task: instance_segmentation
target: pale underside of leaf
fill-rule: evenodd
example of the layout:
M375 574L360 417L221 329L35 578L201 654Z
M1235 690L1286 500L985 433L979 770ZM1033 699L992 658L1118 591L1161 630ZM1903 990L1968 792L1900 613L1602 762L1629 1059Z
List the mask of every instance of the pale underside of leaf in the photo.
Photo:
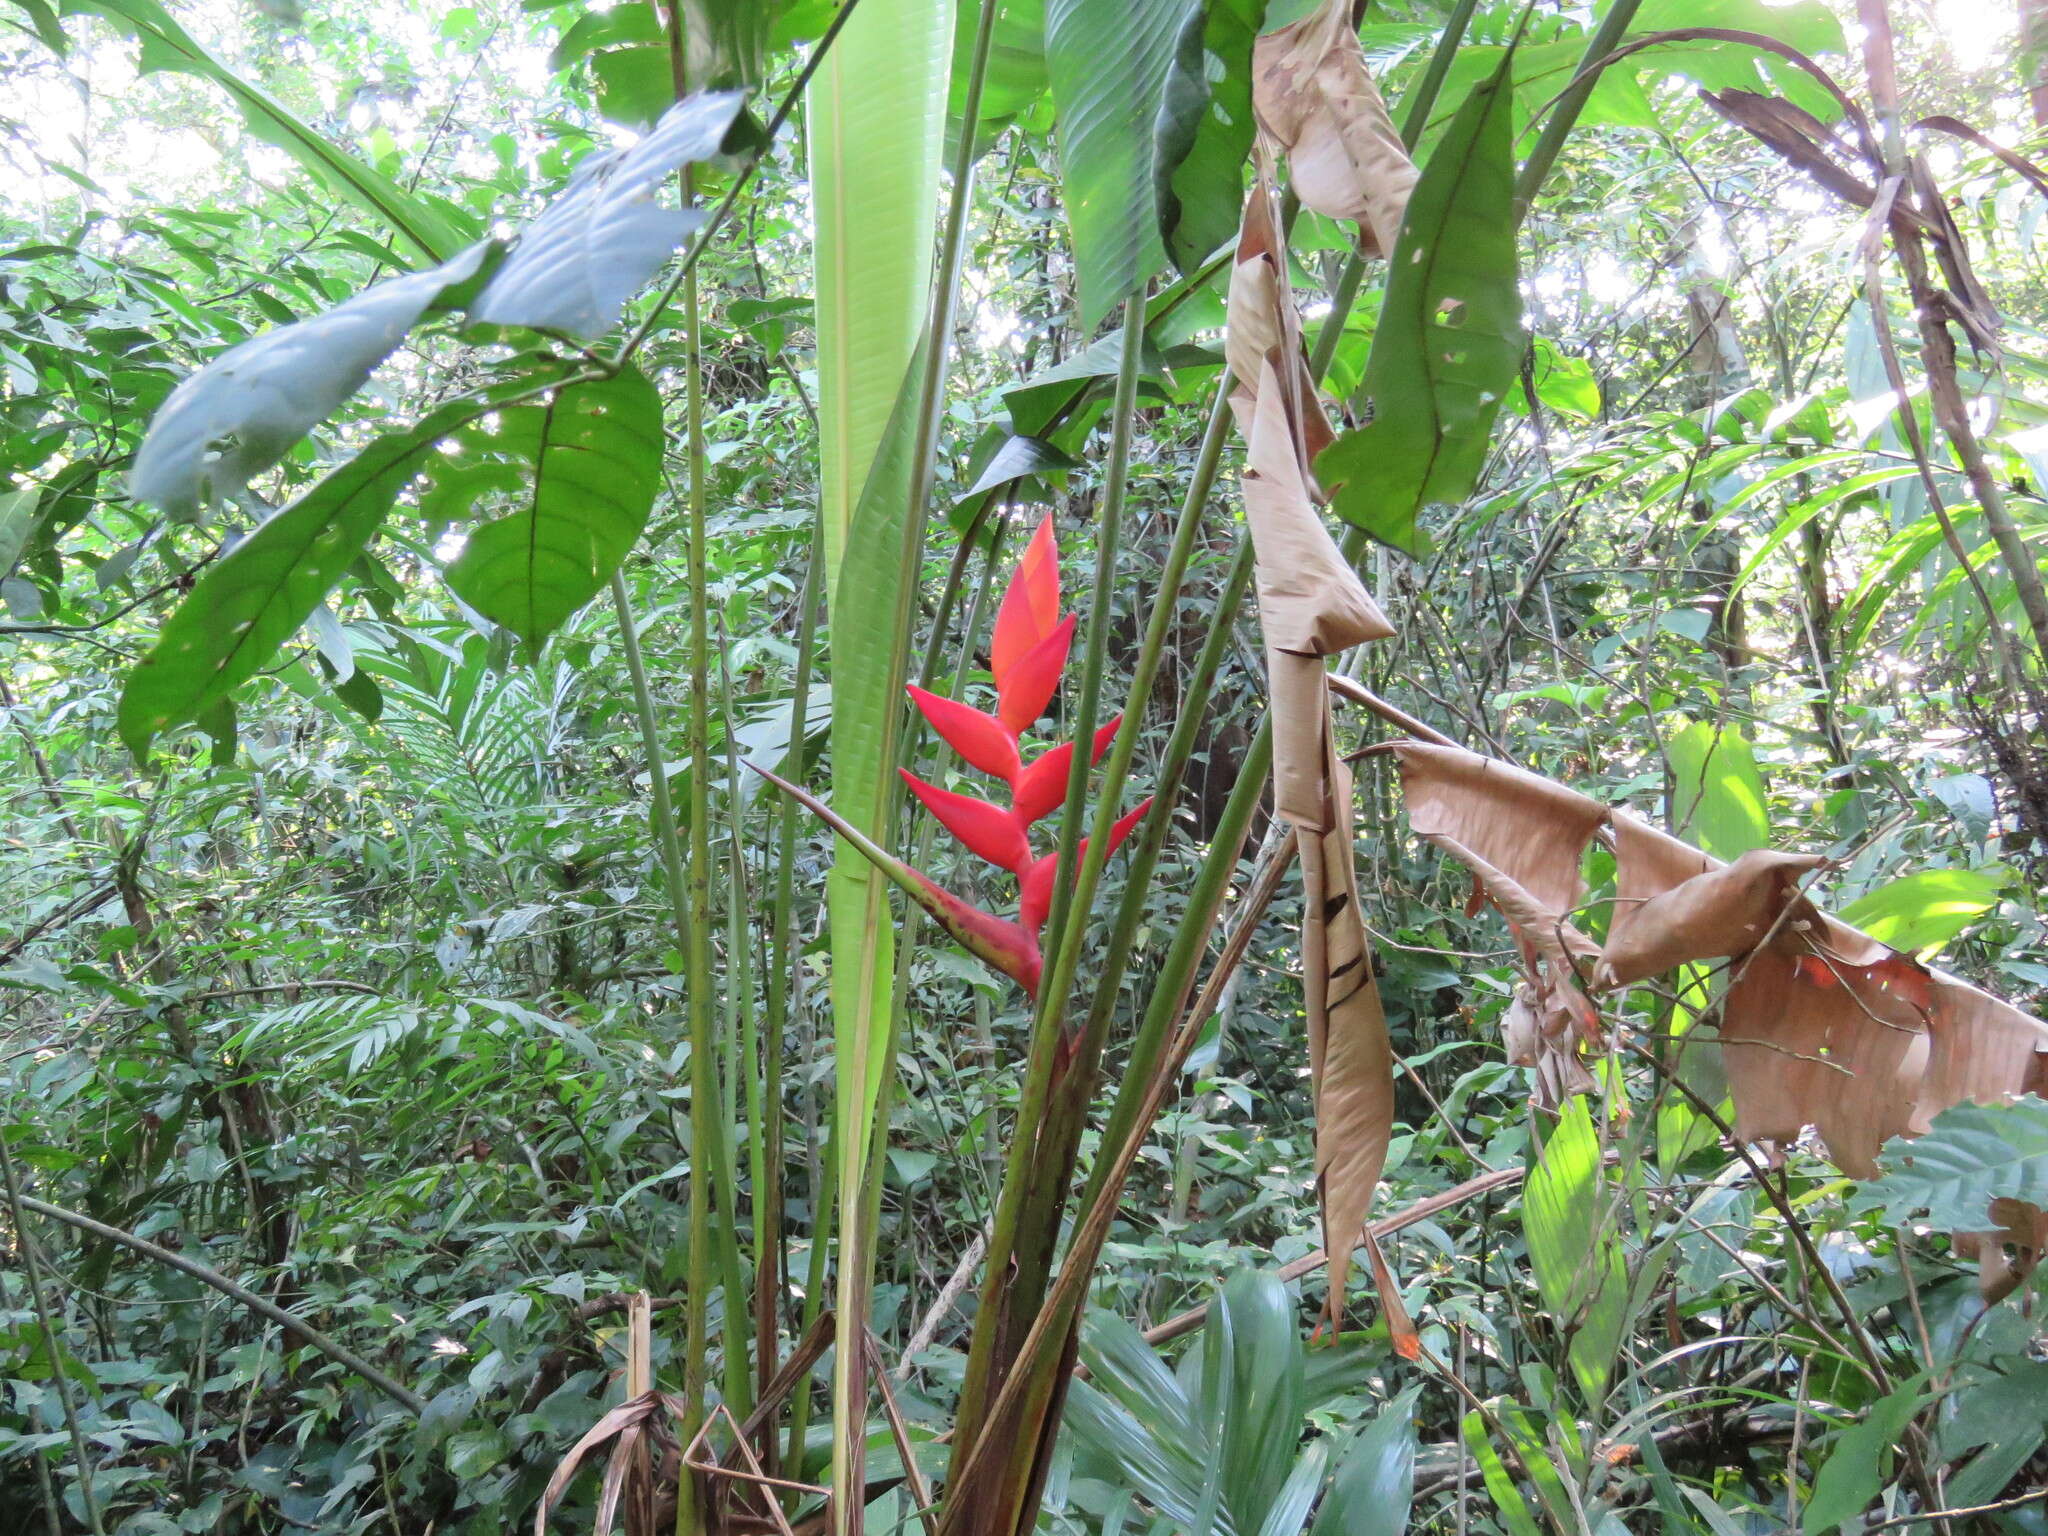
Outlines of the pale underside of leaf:
M226 353L180 383L157 412L130 474L130 494L175 516L188 515L203 502L238 495L252 478L277 462L293 444L342 405L446 290L473 275L491 248L485 241L439 267L381 283L321 314L259 335Z
M1254 49L1254 107L1260 124L1288 153L1291 186L1304 205L1327 216L1357 223L1363 252L1380 256L1393 250L1417 172L1369 74L1347 0L1327 0L1315 13L1259 38Z
M653 200L663 181L684 166L716 155L743 101L742 92L702 92L674 105L644 139L627 149L585 161L550 207L523 232L515 248L471 309L477 321L560 331L588 342L600 338L615 325L625 305L705 217L700 211L663 208Z

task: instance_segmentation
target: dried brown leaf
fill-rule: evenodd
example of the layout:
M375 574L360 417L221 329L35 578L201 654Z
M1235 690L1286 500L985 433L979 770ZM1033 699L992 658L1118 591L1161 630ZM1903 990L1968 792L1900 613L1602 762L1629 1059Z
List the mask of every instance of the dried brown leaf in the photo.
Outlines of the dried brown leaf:
M1394 1115L1392 1050L1381 1005L1358 894L1350 817L1338 813L1327 830L1295 829L1304 883L1303 961L1305 999L1316 1123L1316 1162L1326 1251L1330 1257L1330 1309L1333 1320L1340 1314L1351 1249L1360 1240L1388 1150ZM1333 810L1347 813L1351 796L1350 770L1331 752L1327 767Z
M1417 835L1433 840L1445 837L1501 873L1525 892L1536 909L1557 918L1575 909L1581 898L1580 866L1586 845L1608 814L1606 806L1537 774L1454 747L1403 741L1396 748L1410 821Z
M1305 206L1328 216L1357 223L1361 247L1367 254L1387 254L1393 249L1417 172L1369 74L1347 0L1327 0L1311 15L1259 38L1254 49L1254 111L1263 129L1288 152L1291 186Z

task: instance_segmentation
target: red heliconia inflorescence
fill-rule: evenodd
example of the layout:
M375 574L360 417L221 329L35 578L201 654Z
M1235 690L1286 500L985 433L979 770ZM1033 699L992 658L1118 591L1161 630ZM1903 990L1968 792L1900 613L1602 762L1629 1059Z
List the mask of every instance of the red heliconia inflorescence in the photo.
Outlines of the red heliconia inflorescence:
M1019 738L1049 707L1068 658L1077 621L1073 614L1061 618L1058 556L1050 517L1040 523L1007 589L995 625L991 657L999 704L995 715L910 685L907 691L929 724L969 765L1009 784L1009 807L931 785L903 769L903 778L920 801L972 853L1016 875L1020 883L1019 921L1003 920L968 904L919 874L916 878L962 932L979 941L973 947L1036 996L1042 967L1040 937L1052 903L1058 854L1034 855L1028 829L1064 802L1075 744L1055 746L1025 764ZM1113 854L1150 808L1149 798L1114 823L1108 852ZM1091 746L1091 764L1100 762L1119 729L1120 716L1096 730ZM1086 857L1085 838L1076 858Z

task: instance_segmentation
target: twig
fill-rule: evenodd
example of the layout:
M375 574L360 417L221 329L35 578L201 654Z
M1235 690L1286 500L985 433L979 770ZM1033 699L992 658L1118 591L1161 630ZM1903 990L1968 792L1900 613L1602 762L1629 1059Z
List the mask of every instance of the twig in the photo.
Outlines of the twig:
M304 1339L307 1343L353 1371L416 1416L424 1414L425 1400L300 1318L230 1280L208 1266L135 1235L92 1218L24 1195L19 1200L24 1208L122 1246L193 1277Z

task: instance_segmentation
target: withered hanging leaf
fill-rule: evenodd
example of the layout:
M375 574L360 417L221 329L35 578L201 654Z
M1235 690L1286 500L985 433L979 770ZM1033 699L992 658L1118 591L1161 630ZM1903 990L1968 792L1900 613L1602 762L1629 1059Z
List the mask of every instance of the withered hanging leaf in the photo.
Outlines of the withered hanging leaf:
M1630 984L1702 957L1744 954L1769 937L1790 903L1799 904L1786 923L1812 924L1818 913L1798 896L1799 880L1825 862L1816 856L1756 849L1729 865L1718 864L1655 893L1640 889L1644 881L1626 852L1618 852L1618 870L1628 870L1626 886L1619 882L1616 908L1596 978L1603 989ZM1614 818L1619 849L1627 849L1640 840L1641 833L1623 834L1631 818L1618 811Z
M1560 916L1578 906L1582 893L1580 866L1586 846L1609 812L1603 804L1535 773L1455 747L1404 741L1395 747L1411 823L1418 836L1450 839L1505 874L1545 912Z
M1817 1129L1832 1158L1854 1177L1870 1177L1878 1148L1889 1136L1918 1134L1939 1110L1965 1100L1991 1102L2025 1091L2048 1044L2048 1027L1955 977L1928 971L1914 959L1819 911L1800 891L1800 879L1824 862L1816 856L1756 851L1726 865L1618 810L1612 817L1617 859L1617 909L1595 977L1602 988L1627 985L1691 961L1736 957L1734 974L1722 1005L1720 1037L1740 1138L1776 1146L1791 1143L1808 1124Z
M1417 173L1368 70L1347 0L1327 0L1312 14L1259 38L1254 50L1254 109L1262 128L1288 151L1291 186L1306 207L1359 225L1361 248L1369 255L1391 253Z
M1378 992L1358 895L1350 818L1351 774L1333 753L1328 763L1332 825L1320 832L1297 826L1296 837L1304 884L1303 954L1305 1003L1315 1108L1317 1177L1329 1265L1331 1316L1340 1316L1351 1251L1360 1239L1389 1147L1394 1113L1391 1045ZM1392 1318L1395 1302L1383 1302Z
M1390 1141L1393 1111L1392 1056L1359 906L1351 833L1350 776L1335 748L1324 659L1363 641L1391 636L1392 628L1319 519L1310 461L1332 438L1303 355L1270 184L1263 165L1246 208L1232 280L1226 353L1235 380L1231 405L1248 447L1242 487L1256 560L1257 592L1268 657L1276 813L1294 826L1304 877L1304 990L1315 1101L1318 1183L1331 1268L1330 1314L1340 1314L1351 1250L1360 1238Z

